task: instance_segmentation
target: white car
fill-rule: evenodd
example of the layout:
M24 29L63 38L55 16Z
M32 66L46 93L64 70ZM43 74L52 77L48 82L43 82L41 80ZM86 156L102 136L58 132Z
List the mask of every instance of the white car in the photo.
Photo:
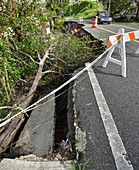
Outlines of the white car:
M105 15L107 14L103 11L98 11L97 13L98 19L98 23L106 23L110 24L112 21L112 17L108 16Z

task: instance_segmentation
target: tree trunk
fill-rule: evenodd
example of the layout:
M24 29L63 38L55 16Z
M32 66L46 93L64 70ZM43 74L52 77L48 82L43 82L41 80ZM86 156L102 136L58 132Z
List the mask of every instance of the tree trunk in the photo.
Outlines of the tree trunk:
M2 130L3 132L1 136L0 137L0 155L7 149L10 143L12 143L13 140L18 131L25 119L24 117L24 113L21 114L13 119L10 123L5 125L4 129L6 129L7 130L3 130L3 126L0 130L0 131ZM54 72L50 70L48 71L43 72L43 68L46 58L48 58L49 52L49 51L55 43L58 43L56 42L50 46L41 60L40 55L38 55L38 59L41 61L37 64L39 64L39 68L36 75L33 83L28 95L27 95L26 99L22 102L20 106L23 110L28 107L33 97L35 91L43 74L52 72Z
M25 119L24 116L24 114L20 114L20 115L13 119L9 124L7 128L2 134L0 137L0 155L5 151L10 143L11 143L18 131ZM44 62L41 61L39 65L39 68L35 78L32 86L27 97L26 98L21 104L21 108L24 109L28 106L32 98L35 91L42 76L42 73Z
M139 22L139 1L137 4L137 12L136 17L136 21Z

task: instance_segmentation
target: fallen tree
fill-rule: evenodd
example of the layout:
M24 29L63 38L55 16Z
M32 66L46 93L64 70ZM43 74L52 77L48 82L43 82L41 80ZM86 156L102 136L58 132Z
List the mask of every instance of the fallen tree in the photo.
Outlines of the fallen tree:
M0 61L1 66L0 77L0 95L2 99L3 103L0 104L3 106L10 103L7 101L13 101L9 104L15 104L23 110L28 107L31 101L38 86L42 83L47 85L48 79L50 82L53 77L56 79L60 77L61 79L65 74L69 74L73 70L94 57L93 53L93 49L96 45L90 48L90 44L91 40L85 36L81 41L78 37L74 37L70 34L62 34L60 31L50 35L42 34L41 32L45 25L46 20L41 12L41 19L36 11L38 17L37 20L35 15L28 14L23 11L22 16L21 13L17 13L20 4L22 7L24 3L12 5L13 13L9 14L5 9L12 8L9 6L7 6L3 1L3 8L1 21L5 21L2 26L1 39L0 47L2 51ZM25 114L23 113L16 117L0 128L0 154L4 153L11 143L12 146L14 138L21 126L25 119ZM28 90L21 92L24 97L19 103L15 100L11 100L20 92L22 88ZM16 114L20 110L14 110L10 116L11 117ZM9 21L5 20L10 14ZM44 22L38 23L39 20L44 20ZM104 49L100 47L100 53ZM27 92L27 97L23 94ZM4 23L7 21L9 23Z
M2 134L0 137L0 152L4 151L6 151L2 149L6 148L7 148L7 147L11 142L14 138L18 130L23 122L25 118L24 119L24 114L20 114L19 116L12 120L12 122L8 124L8 126L6 129L5 127L0 130L0 134L1 132ZM20 105L20 107L24 110L29 104L38 85L40 80L44 74L49 73L57 73L57 72L50 70L44 71L43 73L43 67L45 63L46 58L50 58L48 57L50 49L52 48L54 44L52 44L48 49L43 57L44 58L41 58L39 52L38 55L39 62L37 63L39 66L39 68L35 77L34 81L30 90L27 96L24 100Z
M39 52L37 50L37 57L35 61L32 56L20 50L19 49L15 43L13 43L16 48L15 50L22 54L26 56L34 63L38 66L38 69L27 96L24 99L21 103L19 103L20 108L23 110L28 107L33 97L35 91L36 91L37 87L41 81L42 78L47 74L57 74L61 76L61 78L65 74L70 73L71 70L76 68L86 61L87 61L93 58L92 48L86 46L90 44L90 39L86 38L85 37L85 42L81 41L76 37L71 36L73 35L68 34L68 38L67 35L62 35L61 32L58 38L59 39L52 40L50 45L45 52L44 56L42 58ZM25 114L23 113L16 117L7 124L1 128L0 129L0 135L1 133L0 140L0 153L3 153L12 142L15 136L25 119ZM48 63L48 60L51 64L51 68L50 66L48 67L52 69L46 69L46 63ZM17 113L15 110L11 116ZM100 51L102 50L100 46ZM56 36L57 38L57 33ZM9 42L10 44L10 39ZM69 68L69 73L68 71Z

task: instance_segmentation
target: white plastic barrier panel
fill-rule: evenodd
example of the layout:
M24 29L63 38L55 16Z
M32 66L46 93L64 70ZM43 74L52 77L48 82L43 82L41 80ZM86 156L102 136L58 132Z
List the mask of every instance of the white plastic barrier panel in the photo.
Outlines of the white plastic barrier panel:
M125 38L125 42L130 42L128 41L134 40L139 38L139 29L138 31L130 32L124 34ZM108 46L110 46L118 44L120 41L121 34L120 36L120 34L118 35L109 36L108 42Z
M126 77L126 57L125 42L125 38L124 34L125 36L124 29L122 28L120 28L116 36L111 36L109 37L108 46L112 46L112 48L107 55L105 60L102 66L105 67L106 67L109 61L119 65L121 66L121 75L124 77ZM111 57L113 52L115 48L116 47L120 48L120 51L121 61Z
M82 22L83 22L83 17L79 17L79 21Z
M122 28L120 28L117 34L118 35L109 36L108 42L108 46L112 46L112 48L107 55L105 60L102 66L105 67L106 67L109 61L119 65L121 66L121 75L124 77L126 77L126 57L125 42L130 42L128 41L134 40L139 38L139 30L137 31L130 32L126 33L124 33L124 29ZM121 57L121 60L117 60L117 59L111 57L113 52L116 46L117 48L118 46L120 52L119 53ZM139 52L139 48L136 52L137 55Z

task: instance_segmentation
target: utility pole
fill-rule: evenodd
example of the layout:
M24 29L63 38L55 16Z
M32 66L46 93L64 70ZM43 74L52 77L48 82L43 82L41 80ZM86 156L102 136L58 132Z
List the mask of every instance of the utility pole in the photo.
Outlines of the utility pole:
M98 10L98 0L96 0L97 2L97 12Z
M108 12L108 16L110 16L110 12L111 0L109 0L109 7Z
M71 16L71 0L70 1L70 18Z

